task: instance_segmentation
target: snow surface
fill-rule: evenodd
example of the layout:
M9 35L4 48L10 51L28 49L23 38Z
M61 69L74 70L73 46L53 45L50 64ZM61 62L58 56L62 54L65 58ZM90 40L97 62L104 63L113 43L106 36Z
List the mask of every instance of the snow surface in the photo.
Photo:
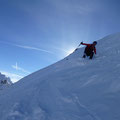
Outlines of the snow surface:
M36 72L22 79L18 82L7 89L0 93L0 120L120 120L120 61L120 33L108 36L98 41L97 50L97 54L92 61L87 58L85 59L82 58L84 48L81 48L66 58L54 64Z

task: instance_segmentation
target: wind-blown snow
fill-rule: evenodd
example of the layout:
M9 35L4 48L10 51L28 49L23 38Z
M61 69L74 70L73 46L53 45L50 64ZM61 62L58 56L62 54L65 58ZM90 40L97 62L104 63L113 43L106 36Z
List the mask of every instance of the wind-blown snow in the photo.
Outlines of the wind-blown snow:
M120 33L108 36L98 41L97 50L97 54L93 60L89 60L88 58L84 59L82 57L83 52L85 48L81 48L66 58L48 67L34 73L24 78L14 85L8 89L3 91L0 95L0 120L120 120L120 112L119 114L120 108Z

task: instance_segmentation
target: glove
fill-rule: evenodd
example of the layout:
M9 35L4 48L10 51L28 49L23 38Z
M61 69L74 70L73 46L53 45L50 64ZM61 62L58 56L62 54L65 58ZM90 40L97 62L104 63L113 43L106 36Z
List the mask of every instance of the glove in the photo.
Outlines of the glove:
M83 42L82 42L79 44L83 44Z

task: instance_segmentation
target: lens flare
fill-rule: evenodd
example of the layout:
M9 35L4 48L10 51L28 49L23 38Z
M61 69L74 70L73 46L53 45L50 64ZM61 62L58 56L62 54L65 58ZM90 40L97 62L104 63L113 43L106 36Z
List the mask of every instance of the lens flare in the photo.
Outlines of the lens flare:
M75 48L72 48L67 51L67 55L68 55L74 52Z

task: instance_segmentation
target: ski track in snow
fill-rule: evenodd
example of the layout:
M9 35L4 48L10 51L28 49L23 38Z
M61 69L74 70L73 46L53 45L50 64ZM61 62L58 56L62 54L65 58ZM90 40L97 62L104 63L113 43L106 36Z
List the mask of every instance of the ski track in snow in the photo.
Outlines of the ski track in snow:
M99 118L86 107L85 105L81 104L81 102L80 102L78 97L75 95L73 98L73 102L75 102L77 107L78 107L80 111L81 109L81 108L86 111L86 115L87 114L94 120L102 120Z

